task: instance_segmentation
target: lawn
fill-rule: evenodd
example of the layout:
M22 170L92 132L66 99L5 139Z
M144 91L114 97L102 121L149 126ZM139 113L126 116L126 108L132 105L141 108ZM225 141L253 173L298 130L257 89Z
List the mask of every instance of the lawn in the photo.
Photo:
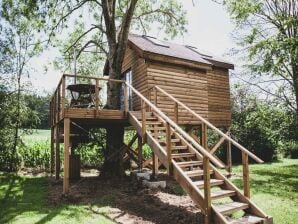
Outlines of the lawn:
M91 211L89 204L62 204L55 207L47 205L47 197L49 189L48 183L46 177L20 177L12 174L0 173L0 223L18 223L22 224L31 223L97 223L104 224L115 223L106 216L104 207L109 203L104 202L100 212L95 213ZM250 165L251 177L251 182L252 198L255 203L268 214L272 215L274 219L274 223L281 224L297 224L298 210L298 160L283 159L283 161L270 164L254 165ZM237 166L233 168L236 173L241 172L241 167ZM232 181L241 187L239 179L235 178Z

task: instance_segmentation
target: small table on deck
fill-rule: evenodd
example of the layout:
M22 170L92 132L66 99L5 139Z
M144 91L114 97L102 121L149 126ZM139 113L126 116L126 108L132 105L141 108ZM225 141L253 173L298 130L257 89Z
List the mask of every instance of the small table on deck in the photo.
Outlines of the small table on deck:
M70 107L83 108L90 108L95 107L96 95L95 97L96 90L96 86L92 84L72 84L67 86L67 89L70 90L72 99L71 98ZM76 98L73 93L77 93L78 95ZM98 92L102 89L99 87Z

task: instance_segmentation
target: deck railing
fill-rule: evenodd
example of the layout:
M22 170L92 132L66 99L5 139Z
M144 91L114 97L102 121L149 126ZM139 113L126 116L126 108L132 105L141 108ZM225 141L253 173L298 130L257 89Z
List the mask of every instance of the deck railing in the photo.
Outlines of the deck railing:
M95 97L94 102L94 106L91 108L87 108L98 111L100 108L100 98L99 93L100 81L103 81L107 83L111 82L118 83L125 83L125 80L119 80L102 77L96 77L66 74L63 75L58 83L58 85L54 92L50 102L50 125L52 126L59 122L63 118L65 113L65 109L70 108L70 102L69 98L70 98L69 92L67 89L68 85L73 83L73 79L78 79L80 84L80 80L85 83L94 84L95 91L94 93ZM124 85L123 95L124 97L124 106L123 110L127 112L128 110L128 93L126 85Z
M229 132L227 134L223 132L201 116L177 99L158 86L154 86L148 90L148 96L152 96L150 91L153 91L153 95L154 97L153 101L156 105L158 104L157 97L157 92L161 93L170 99L173 103L174 117L174 121L177 123L179 119L179 107L183 108L200 121L204 125L205 125L218 134L221 138L219 142L210 150L210 154L213 154L218 147L226 140L228 143L228 164L231 165L231 144L232 144L241 151L242 155L243 176L243 180L244 194L246 197L250 197L249 176L249 168L248 159L249 157L259 163L263 163L263 161L244 147L237 142L232 138L230 137ZM208 151L208 147L206 143L205 145L201 145ZM216 166L219 163L215 163Z

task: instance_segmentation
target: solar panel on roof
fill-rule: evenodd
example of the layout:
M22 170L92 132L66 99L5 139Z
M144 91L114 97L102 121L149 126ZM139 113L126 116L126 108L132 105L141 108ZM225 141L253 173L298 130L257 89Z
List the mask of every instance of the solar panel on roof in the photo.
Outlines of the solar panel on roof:
M158 46L166 47L169 48L169 45L166 45L165 42L162 41L157 39L157 38L149 36L143 35L142 37L149 41Z
M188 45L185 45L185 47L189 49L202 56L203 56L207 57L212 58L212 56L205 53L200 52L197 47Z

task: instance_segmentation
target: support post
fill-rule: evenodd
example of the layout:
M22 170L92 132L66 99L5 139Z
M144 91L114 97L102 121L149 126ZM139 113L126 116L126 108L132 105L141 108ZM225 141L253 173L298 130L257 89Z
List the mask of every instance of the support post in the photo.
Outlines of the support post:
M55 127L55 136L56 134L55 141L56 144L55 149L55 177L57 181L59 179L60 171L60 136L59 125L58 123Z
M211 195L210 178L210 165L209 158L205 156L203 158L203 167L204 177L203 175L204 181L204 195L205 213L205 224L207 224L211 223Z
M154 105L157 106L157 90L158 89L154 88Z
M62 81L62 91L61 96L62 94L61 99L61 105L62 117L64 117L65 102L65 77L63 74ZM59 90L59 94L60 96L60 92Z
M146 141L146 106L144 100L141 101L141 105L142 121L142 135L143 143L147 142Z
M209 151L208 146L208 142L207 129L207 125L203 123L202 122L201 129L201 143L202 147Z
M124 110L126 115L129 109L129 105L128 102L129 104L128 93L128 87L125 82L124 84L123 82L124 86Z
M172 175L173 174L172 159L172 153L171 136L171 132L170 125L167 121L166 126L166 143L167 153L168 169L168 175Z
M99 81L100 80L96 79L95 92L95 102L96 116L97 116L99 108Z
M228 175L231 176L232 172L232 156L231 147L231 143L229 140L227 143L227 167ZM229 133L228 133L229 135L231 134Z
M50 158L51 156L50 165L50 170L51 176L53 175L54 171L55 162L54 149L54 128L52 125L51 130L51 145Z
M156 177L158 175L159 171L159 163L158 158L154 152L152 152L152 156L153 170L153 177Z
M174 120L177 125L178 123L178 104L176 101L174 104Z
M142 164L143 166L143 161L142 148L142 144L143 146L142 141L142 137L140 136L138 136L138 143L137 147L138 151L138 166L140 171L141 171L143 167Z
M244 192L244 196L247 196L245 197L250 198L250 192L249 177L249 173L248 158L248 154L244 152L242 152L242 157L243 173L243 182Z
M64 171L63 188L63 194L68 194L69 192L69 157L70 139L70 119L68 118L64 118Z

